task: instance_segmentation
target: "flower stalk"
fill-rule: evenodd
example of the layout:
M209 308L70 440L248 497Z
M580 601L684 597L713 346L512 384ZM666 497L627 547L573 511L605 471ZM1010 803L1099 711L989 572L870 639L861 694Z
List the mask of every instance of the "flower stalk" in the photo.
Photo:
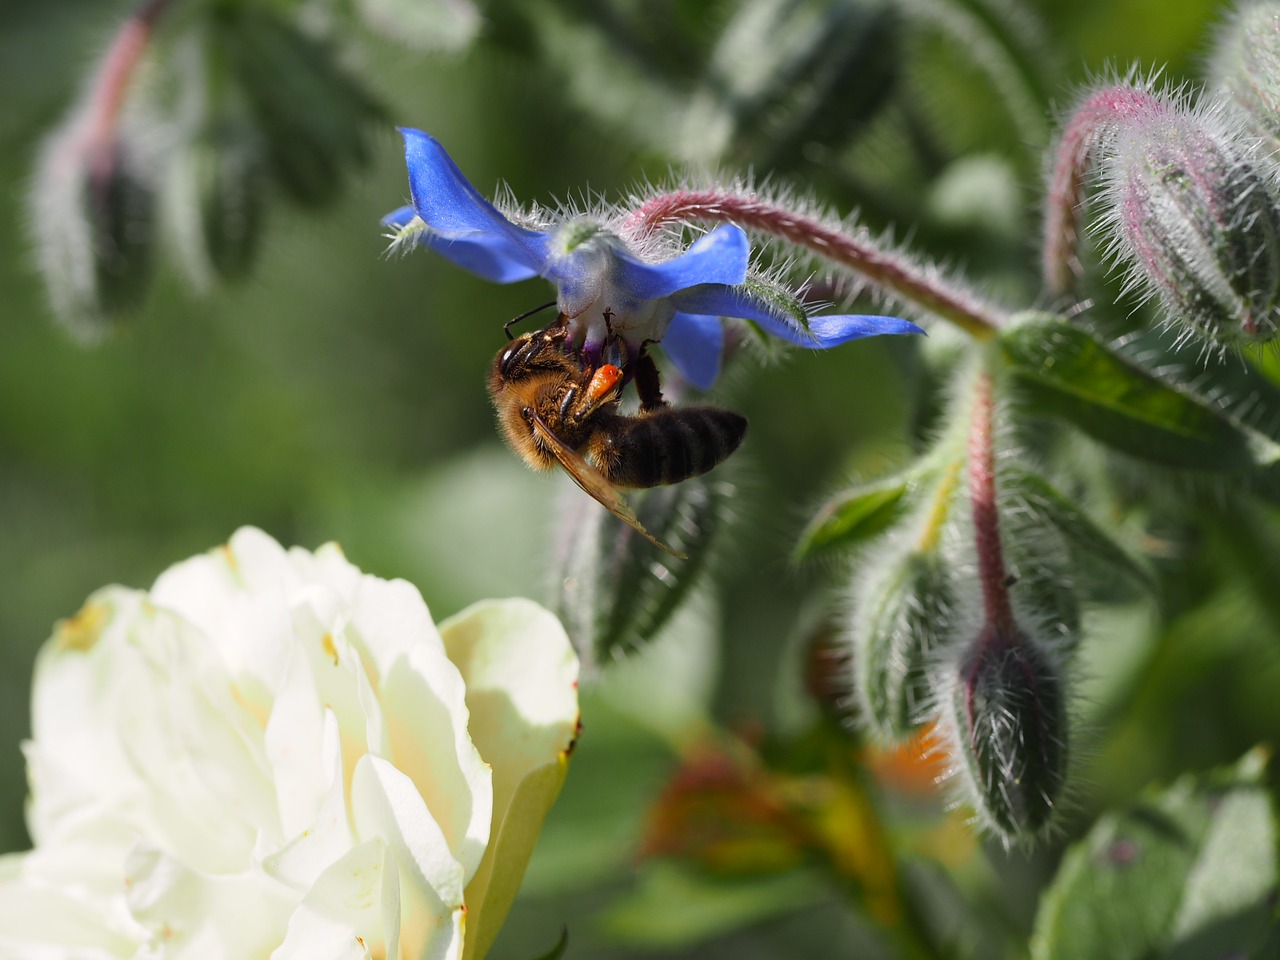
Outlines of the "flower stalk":
M129 17L114 37L95 78L92 94L86 109L83 147L88 153L91 174L95 182L106 182L115 153L112 144L129 87L149 47L158 22L172 0L146 0Z
M968 445L969 486L979 578L982 588L984 616L987 625L995 630L986 632L990 637L1000 633L1012 638L1016 633L1001 539L996 494L994 431L994 402L992 377L990 371L983 371L978 377L973 404Z
M1048 291L1058 297L1067 294L1082 269L1078 256L1080 237L1078 220L1084 197L1085 181L1103 142L1113 135L1120 124L1167 115L1171 110L1170 103L1148 89L1127 83L1110 86L1093 94L1072 113L1058 145L1047 192L1042 251L1042 278Z
M981 342L992 338L1006 321L1003 311L949 285L935 273L877 244L863 231L855 235L761 197L726 190L708 189L704 190L678 190L653 196L633 211L623 223L622 233L641 237L665 223L691 221L726 222L770 234L807 249L818 256L851 269L882 290L950 322Z

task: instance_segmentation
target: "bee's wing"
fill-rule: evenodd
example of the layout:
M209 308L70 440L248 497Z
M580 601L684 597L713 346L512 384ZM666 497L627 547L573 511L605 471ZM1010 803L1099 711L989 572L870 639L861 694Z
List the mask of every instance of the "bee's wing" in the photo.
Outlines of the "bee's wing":
M667 546L648 532L616 487L580 455L561 441L535 411L531 411L531 424L536 436L555 456L563 468L579 487L606 508L617 518L630 526L660 549L680 559L687 559L686 555Z

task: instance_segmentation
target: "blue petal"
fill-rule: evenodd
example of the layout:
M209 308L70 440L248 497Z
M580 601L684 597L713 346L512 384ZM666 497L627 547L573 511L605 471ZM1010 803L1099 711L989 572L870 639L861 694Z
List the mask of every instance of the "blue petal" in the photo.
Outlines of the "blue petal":
M537 275L537 271L494 250L490 244L470 237L448 238L425 227L414 235L414 242L438 252L456 264L492 282L508 283L526 279ZM382 224L394 227L404 227L418 215L412 206L404 206L393 211L382 218Z
M826 349L860 338L884 334L924 334L923 330L911 322L899 318L869 315L822 315L809 317L807 330L783 318L766 304L744 292L741 288L712 284L707 284L680 292L671 299L678 310L689 313L736 317L754 321L769 333L796 344L817 349Z
M412 220L416 213L412 206L406 205L395 210L385 215L380 222L385 225L396 227L403 227Z
M661 341L662 348L682 375L697 388L705 390L710 388L718 377L720 371L724 342L723 324L718 316L699 315L677 312L673 317Z
M499 283L512 283L538 275L537 269L509 256L505 248L487 241L464 238L451 239L425 230L417 238L419 243L439 253L454 263L489 281Z
M436 140L420 130L402 127L411 192L415 212L435 233L422 235L422 242L464 267L490 279L519 279L542 272L547 258L547 237L545 233L525 229L512 223L479 194Z
M857 339L880 335L926 334L924 330L912 322L899 318L876 315L820 315L810 317L808 321L808 332L800 331L783 324L785 332L777 335L790 338L794 343L821 349L833 347Z
M749 256L749 243L746 235L737 225L725 224L699 239L683 254L660 264L644 263L623 252L617 252L613 278L616 285L639 300L655 300L670 296L678 291L700 284L739 284L745 281Z

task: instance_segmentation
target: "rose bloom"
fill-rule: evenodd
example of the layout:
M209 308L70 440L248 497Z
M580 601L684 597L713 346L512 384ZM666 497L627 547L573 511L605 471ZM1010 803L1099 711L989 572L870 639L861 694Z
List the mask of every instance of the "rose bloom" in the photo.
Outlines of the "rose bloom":
M0 858L0 957L25 958L478 958L487 952L515 894L544 817L560 787L577 730L577 660L557 619L529 600L481 602L437 627L414 586L360 573L335 546L287 551L260 530L242 529L224 547L164 572L149 593L112 586L97 592L74 618L60 624L38 658L33 696L33 738L25 746L31 790L27 814L34 850Z

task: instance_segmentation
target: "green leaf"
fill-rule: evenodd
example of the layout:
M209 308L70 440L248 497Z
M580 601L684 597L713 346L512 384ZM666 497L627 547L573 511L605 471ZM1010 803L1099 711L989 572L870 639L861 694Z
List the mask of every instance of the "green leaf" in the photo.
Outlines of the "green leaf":
M628 945L668 949L699 943L809 906L823 898L824 884L812 872L800 871L762 877L724 879L673 866L652 864L643 872L637 892L611 906L602 917L603 929L613 938Z
M1219 472L1244 470L1280 461L1280 445L1204 397L1196 395L1187 385L1168 382L1120 355L1089 332L1056 316L1032 315L1006 330L1000 344L1024 393L1037 410L1066 419L1088 435L1131 456L1169 466Z
M885 743L906 740L936 699L929 677L941 650L955 639L956 605L954 571L938 551L913 546L885 557L880 550L868 557L855 592L854 607L848 630L851 643L855 692L863 722Z
M914 469L896 473L848 488L834 495L823 504L801 534L792 558L799 561L855 545L888 529L903 512L904 502L913 484L920 476L920 470Z
M881 0L749 0L735 5L733 16L721 31L708 58L706 72L688 99L682 139L682 152L690 160L716 159L731 151L739 156L763 158L767 167L802 163L805 144L819 143L833 151L853 137L892 95L899 67L896 7Z
M1236 766L1199 777L1186 777L1122 814L1106 815L1065 857L1054 882L1041 903L1032 942L1032 956L1037 960L1124 960L1259 957L1274 923L1271 917L1277 881L1276 826L1272 805L1263 783L1266 752L1255 749Z
M568 927L563 927L559 940L548 951L536 958L536 960L560 960L563 956L568 946L569 934Z
M357 0L355 8L369 28L388 39L425 53L443 52L454 53L464 50L474 41L482 25L482 18L476 6L468 0Z
M621 132L636 142L677 154L681 144L679 121L686 95L679 85L680 77L649 48L637 43L647 21L674 27L670 18L664 19L654 0L646 16L635 18L624 16L610 5L592 3L587 0L525 0L521 3L491 5L487 11L494 29L493 44L535 56L537 71L554 73L559 81L558 90L563 98L608 129ZM682 38L677 31L668 36L667 48L682 49Z
M308 207L336 198L350 170L364 165L368 158L367 135L374 124L384 119L383 107L355 76L341 66L336 48L306 32L287 19L245 4L218 8L212 35L214 54L225 65L243 93L264 142L268 162L279 186L293 199Z
M1072 552L1082 554L1100 562L1124 574L1148 591L1156 591L1156 583L1151 570L1078 505L1069 499L1043 477L1022 469L1015 468L1008 473L1010 491L1025 500L1034 511L1062 534Z

